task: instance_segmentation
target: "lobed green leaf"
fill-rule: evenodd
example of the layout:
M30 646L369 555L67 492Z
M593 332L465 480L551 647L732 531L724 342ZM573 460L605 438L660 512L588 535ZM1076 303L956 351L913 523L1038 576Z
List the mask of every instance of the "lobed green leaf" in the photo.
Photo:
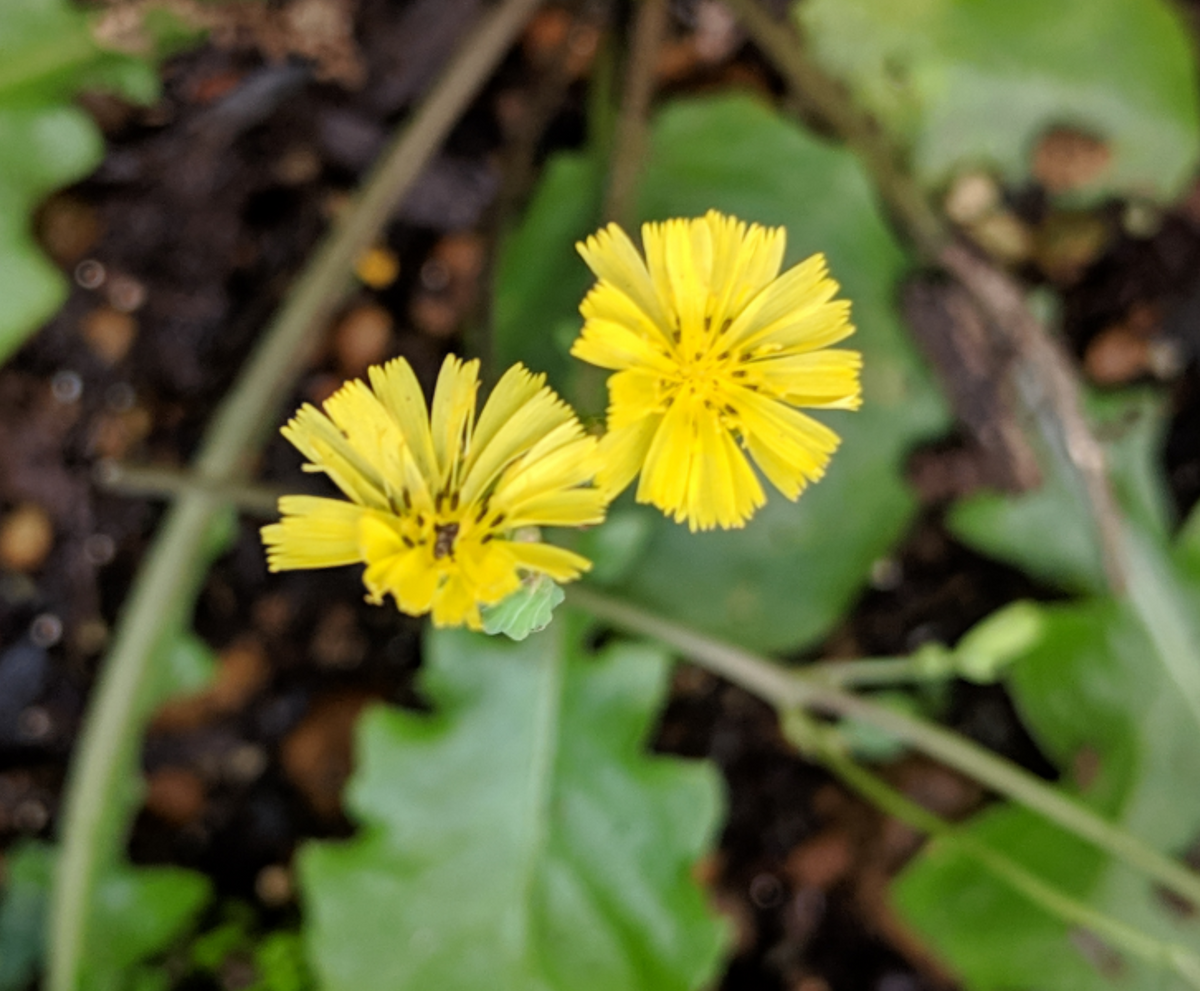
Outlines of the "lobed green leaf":
M430 635L421 685L435 709L431 716L380 708L364 717L359 738L360 766L349 788L349 803L362 829L352 842L311 844L300 857L300 878L309 905L309 954L326 991L478 991L686 991L711 980L725 940L689 871L711 841L721 802L711 767L644 753L646 737L664 693L668 662L660 651L633 645L610 646L598 658L584 655L579 626L561 620L541 635L517 645L460 631L439 631Z

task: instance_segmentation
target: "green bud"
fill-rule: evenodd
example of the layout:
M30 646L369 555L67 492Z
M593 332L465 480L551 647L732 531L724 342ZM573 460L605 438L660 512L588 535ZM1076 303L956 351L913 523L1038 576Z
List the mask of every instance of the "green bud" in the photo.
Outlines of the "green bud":
M998 610L977 624L961 638L953 653L958 674L965 679L979 683L992 683L999 679L1007 666L1037 645L1043 634L1044 625L1041 608L1030 601L1018 601Z

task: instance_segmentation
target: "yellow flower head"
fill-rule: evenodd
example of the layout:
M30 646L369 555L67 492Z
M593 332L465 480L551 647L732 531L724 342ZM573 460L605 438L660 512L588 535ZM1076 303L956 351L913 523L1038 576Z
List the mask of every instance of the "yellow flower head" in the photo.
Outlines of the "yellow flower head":
M608 434L601 440L598 482L614 498L641 472L636 499L655 505L693 530L741 527L765 501L764 491L744 452L785 496L794 501L809 482L819 479L840 440L834 432L794 407L856 409L861 401L859 353L828 347L853 333L847 301L832 299L839 286L827 277L824 257L817 254L780 275L786 236L782 228L768 229L711 211L705 217L646 224L642 229L645 260L621 228L611 224L576 247L599 280L580 306L585 322L571 354L616 373L609 378Z
M550 544L513 539L516 529L546 525L577 526L601 522L606 501L600 490L586 486L596 471L596 440L585 434L573 411L537 376L517 364L503 376L476 419L479 363L449 356L441 368L430 412L411 367L402 358L369 370L370 387L358 379L348 383L324 403L324 413L305 404L282 432L309 460L308 470L324 472L350 501L293 494L280 499L281 522L262 528L271 571L365 563L364 582L374 603L391 593L399 609L414 616L432 612L434 625L481 628L480 606L498 603L518 588L522 572L540 572L558 581L572 580L591 566L584 557Z

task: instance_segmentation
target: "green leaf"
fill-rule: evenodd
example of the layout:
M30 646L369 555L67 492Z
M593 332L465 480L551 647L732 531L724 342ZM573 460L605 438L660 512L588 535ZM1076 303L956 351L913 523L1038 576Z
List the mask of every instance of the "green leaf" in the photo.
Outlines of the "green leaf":
M1160 524L1161 480L1150 473L1161 417L1142 400L1124 404L1123 433L1109 427L1111 463L1129 511L1123 533L1129 571L1128 594L1118 601L1096 595L1077 604L1041 607L1042 640L1013 666L1010 687L1025 725L1064 773L1064 784L1101 813L1164 852L1181 856L1200 832L1200 746L1200 575L1187 569L1187 555L1168 547ZM894 892L903 911L945 955L973 991L1035 986L1046 991L1086 988L1156 989L1170 986L1162 973L1077 934L980 872L970 861L934 844L904 875ZM968 831L1095 907L1154 936L1200 949L1197 929L1146 880L1090 846L1023 810L1004 806L974 820ZM1008 561L1042 569L1047 560L1037 542L1052 519L1067 528L1082 511L1068 491L1049 487L1041 493L1009 501L1004 512L991 503L988 531L980 514L972 518L970 536L986 548L1004 547Z
M76 91L89 85L118 90L133 99L149 100L157 93L157 81L151 68L140 60L100 49L91 38L89 16L63 0L25 0L0 4L0 300L0 361L4 360L37 326L54 312L65 296L65 280L35 245L29 219L37 204L51 191L85 177L99 162L103 152L102 136L87 115L70 104Z
M816 139L753 98L736 96L674 103L654 121L639 202L640 215L647 219L702 215L710 207L789 230L788 265L821 250L851 303L858 332L848 343L864 352L864 408L858 413L833 412L823 417L844 439L826 477L793 504L772 490L767 505L744 530L694 534L649 508L639 507L651 532L635 566L620 570L613 587L656 611L711 634L762 650L792 650L823 637L865 585L872 563L886 553L910 523L916 505L901 476L902 461L913 444L945 427L943 404L906 339L894 303L897 282L909 263L879 214L868 180L852 155ZM553 164L523 227L505 249L498 294L507 315L497 347L504 363L522 358L559 376L555 383L577 402L582 363L568 364L566 349L581 325L576 309L591 278L571 245L598 226L588 206L598 200L599 171L578 156ZM520 271L519 283L503 274Z
M1036 140L1049 128L1066 124L1104 139L1112 155L1108 167L1086 191L1092 197L1147 195L1170 201L1194 172L1200 143L1195 55L1180 14L1162 0L806 0L794 7L817 59L848 83L854 95L890 129L911 145L913 169L929 185L941 184L958 168L983 165L994 167L1012 184L1025 181Z
M538 572L525 579L518 590L494 606L485 607L481 610L484 630L488 635L503 634L515 641L522 641L531 634L544 630L552 621L553 611L564 599L564 593L554 580Z
M362 829L352 842L310 844L300 856L300 876L309 908L309 954L326 991L479 991L668 991L699 988L712 979L724 939L689 871L711 841L720 805L716 778L709 766L645 754L646 735L663 697L669 663L660 651L635 645L612 646L595 658L582 654L579 624L558 622L546 633L518 645L454 630L430 635L422 685L435 710L431 716L381 708L368 713L360 727L360 764L349 790L349 803Z
M210 887L206 878L190 871L168 867L139 867L113 870L106 874L98 888L95 917L89 935L89 951L85 969L85 985L96 991L120 991L131 986L130 977L136 973L135 965L160 952L184 931L210 897Z
M92 925L93 940L85 968L85 983L89 991L128 991L141 986L140 963L162 952L181 935L210 896L207 879L186 870L166 867L117 868L106 873L98 888L96 913ZM0 991L16 991L30 983L43 956L44 928L55 857L55 848L42 842L28 842L11 851L6 860L7 881L0 911Z

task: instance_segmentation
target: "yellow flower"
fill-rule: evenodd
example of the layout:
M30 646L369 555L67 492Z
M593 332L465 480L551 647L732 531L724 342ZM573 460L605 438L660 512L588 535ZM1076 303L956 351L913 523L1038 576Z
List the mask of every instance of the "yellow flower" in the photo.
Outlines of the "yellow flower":
M542 573L558 581L573 580L591 564L571 551L540 542L514 539L514 530L545 525L578 526L601 522L606 502L601 491L587 485L596 470L596 440L585 433L572 410L537 376L517 364L502 377L476 420L479 363L449 356L441 368L430 412L413 371L403 358L369 369L370 386L359 380L349 382L324 403L324 413L305 404L282 432L309 460L308 470L324 472L350 501L294 494L280 499L281 522L262 528L271 571L365 563L364 583L374 604L390 593L400 610L413 616L431 612L435 625L481 627L480 606L498 603L518 588L522 573Z
M741 527L765 501L764 491L744 452L785 496L794 501L809 482L820 478L840 439L834 432L794 407L857 409L861 402L859 352L828 347L853 333L847 301L832 299L839 286L827 277L824 257L817 254L780 275L786 236L782 228L769 229L711 211L705 217L646 224L642 229L645 260L625 232L613 223L576 247L599 280L580 306L585 322L571 354L616 373L609 378L608 434L601 440L598 482L614 498L641 472L636 499L655 505L692 530Z

